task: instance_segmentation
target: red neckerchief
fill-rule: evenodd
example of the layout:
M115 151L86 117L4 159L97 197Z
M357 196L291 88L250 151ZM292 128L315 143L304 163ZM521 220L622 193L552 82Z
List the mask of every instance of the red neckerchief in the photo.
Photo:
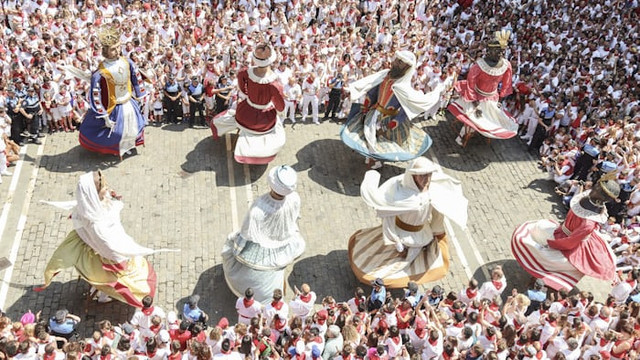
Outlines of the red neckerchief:
M248 300L245 298L243 298L243 304L245 308L249 308L253 305L254 301L254 299L253 298Z
M601 315L599 315L599 318L606 322L609 322L609 317L604 317Z
M278 319L278 320L275 321L274 326L275 324L275 329L279 331L283 330L286 324L286 322L287 321Z
M310 78L307 78L307 83L312 84L313 84L314 81Z
M275 308L277 310L281 310L282 306L283 306L284 302L280 301L273 301L271 304L273 308Z
M311 299L311 295L310 293L305 295L301 294L299 296L300 298L303 302L308 303Z
M503 284L501 281L494 281L496 280L492 281L493 284L497 290L500 290L502 288Z
M627 278L626 282L633 288L635 288L637 285L637 283L635 279L628 280Z
M360 301L365 301L362 298L354 297L354 303L355 301L356 308L360 306L358 305L362 302Z
M547 323L549 324L549 325L553 327L556 327L557 325L557 321L551 321Z
M587 303L587 299L580 299L580 303L584 306L586 307Z
M464 322L462 321L459 322L454 324L454 327L459 328L463 328L464 326Z
M540 310L539 308L539 312L540 316L541 316L546 313L546 310L545 310L541 308Z
M115 335L114 331L106 331L102 333L102 335L112 340L114 339Z
M563 307L567 307L567 301L564 299L560 300L557 302L560 303Z
M150 353L147 350L146 356L149 358L153 358L156 354L157 350L154 350L154 351Z
M604 348L604 346L609 342L606 339L602 338L601 338L599 343L600 347Z
M147 308L142 308L142 313L147 316L151 315L153 312L154 308L155 307L151 306Z
M515 318L513 321L515 329L517 330L515 331L519 331L522 328L523 324L519 324L519 323Z
M102 360L110 360L111 358L111 354L107 354L106 356L100 355L99 359Z
M54 360L56 356L55 352L53 352L50 354L45 353L43 357L43 360Z
M437 338L432 340L430 336L428 339L429 344L433 346L435 346L436 345L438 340Z
M401 338L397 336L398 337L392 337L391 340L392 340L394 344L398 345L401 341Z
M542 359L544 354L543 353L542 351L538 351L535 356L537 360L538 359Z
M304 360L306 357L305 353L301 353L303 354L296 354L295 359Z
M319 344L322 344L323 343L323 339L319 336L315 337L311 342L315 342Z
M157 325L151 325L149 329L149 330L155 334L156 334L161 330L162 326L163 325L159 324Z
M445 299L444 302L445 305L449 306L453 305L453 301L448 299Z
M486 336L486 339L490 341L494 341L496 337L496 335L492 335L494 336Z
M499 306L497 304L493 303L492 303L489 305L489 309L493 311L495 311L499 310Z

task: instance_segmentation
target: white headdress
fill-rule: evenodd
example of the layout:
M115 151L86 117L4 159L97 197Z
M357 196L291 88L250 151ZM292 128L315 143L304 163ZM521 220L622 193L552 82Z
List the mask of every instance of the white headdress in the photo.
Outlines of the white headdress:
M282 196L286 196L292 193L296 189L297 181L297 174L294 169L287 165L284 165L272 168L268 176L268 181L269 185L273 191Z
M398 60L399 59L409 65L413 68L415 68L416 64L416 57L411 51L403 50L401 51L396 51L395 56Z

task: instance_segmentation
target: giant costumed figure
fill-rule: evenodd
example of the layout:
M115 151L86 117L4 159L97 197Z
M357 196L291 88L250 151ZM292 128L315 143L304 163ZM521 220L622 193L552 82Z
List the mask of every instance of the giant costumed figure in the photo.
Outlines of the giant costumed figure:
M144 132L145 120L141 112L139 101L146 97L147 93L142 83L140 74L131 61L121 55L120 31L111 25L104 25L100 30L98 36L102 46L102 53L104 60L99 64L98 69L91 74L89 98L89 108L79 128L80 133L79 138L80 144L88 150L101 153L117 155L121 158L126 153L137 146L144 144Z
M381 226L359 230L349 239L348 252L352 269L357 278L368 285L380 277L386 287L395 288L405 287L410 280L419 284L440 279L446 275L449 265L446 218L450 221L451 229L455 227L466 228L468 202L464 195L459 181L446 175L438 165L421 156L413 161L404 174L396 176L379 185L380 175L377 171L371 170L367 172L361 185L361 195L366 204L373 208L382 220Z
M272 161L284 145L286 140L284 129L281 122L277 119L278 113L283 111L285 107L283 88L279 81L276 73L271 70L271 64L277 59L277 54L270 45L265 43L257 46L253 54L253 66L239 72L237 78L240 100L235 109L230 109L217 115L210 123L214 139L238 128L239 134L234 151L234 157L237 162L249 164L266 164Z
M268 182L271 190L255 200L245 217L240 231L230 234L223 248L222 252L224 273L227 284L234 294L242 297L247 288L252 288L254 292L254 298L261 302L270 300L274 290L284 288L284 278L285 268L303 253L306 245L300 233L297 223L300 211L300 197L295 190L297 182L297 174L293 168L285 165L272 168L268 176Z
M140 245L126 233L121 223L120 214L123 204L113 190L109 189L102 171L84 173L80 178L75 193L76 200L64 202L45 202L51 205L68 210L72 210L73 229L53 253L44 272L45 278L45 285L35 290L43 291L59 272L73 266L83 279L99 292L98 301L105 301L112 298L136 307L142 307L142 299L148 295L153 297L156 287L156 274L152 266L143 256L162 251L175 251L167 249L154 250Z
M347 85L347 89L353 102L357 102L364 97L364 101L359 111L351 114L341 132L341 139L349 147L366 157L366 163L373 168L381 167L381 161L409 161L425 153L433 143L430 136L412 122L421 114L429 116L436 112L446 85L444 84L428 94L414 89L410 83L416 67L416 56L409 51L397 51L391 69L383 70Z
M489 42L485 58L479 58L469 71L466 80L458 81L455 85L455 98L446 109L456 118L464 124L456 141L460 145L465 146L471 135L475 131L488 138L503 139L511 138L517 134L518 126L517 121L508 113L504 110L499 102L500 99L512 93L512 70L511 63L502 55L508 44L510 32L506 31L500 31L495 33L496 39Z
M613 281L616 269L616 258L606 241L607 236L599 231L608 218L605 203L615 200L619 195L621 186L614 180L615 176L605 175L591 189L574 196L571 200L570 209L565 220L560 224L550 220L529 221L519 226L513 233L511 244L513 255L523 268L534 277L542 279L546 285L557 290L563 289L572 290L584 275L607 281Z

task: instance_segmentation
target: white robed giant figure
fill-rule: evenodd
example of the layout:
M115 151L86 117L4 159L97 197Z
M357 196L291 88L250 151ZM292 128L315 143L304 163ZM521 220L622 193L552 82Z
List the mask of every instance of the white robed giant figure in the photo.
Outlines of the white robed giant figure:
M54 202L44 202L66 210L72 210L73 229L53 253L45 270L45 284L35 290L42 291L50 284L54 276L64 269L74 266L81 277L101 292L99 300L106 301L108 296L136 307L142 307L141 299L148 295L154 296L156 285L156 275L151 264L143 257L162 251L177 251L168 249L153 249L142 246L127 234L121 222L120 215L123 205L113 190L109 189L104 176L101 171L87 173L81 176L76 189L76 201Z
M242 297L246 289L250 287L254 290L254 298L260 302L267 302L271 299L274 289L283 289L285 268L303 253L305 248L305 243L300 233L297 223L300 210L300 197L295 191L297 180L297 174L290 166L277 166L269 172L268 180L271 191L261 196L255 200L245 218L240 231L230 234L222 250L223 261L223 268L227 284L234 294Z
M421 156L415 160L403 175L395 176L379 186L380 174L376 171L367 171L361 187L361 196L368 205L375 209L377 214L382 220L382 226L360 230L353 235L349 242L349 254L353 271L362 282L369 283L377 278L383 278L386 287L396 288L406 286L408 281L423 283L440 279L445 275L449 265L445 220L450 220L452 226L466 227L467 217L467 201L462 192L460 182L443 173L440 166Z

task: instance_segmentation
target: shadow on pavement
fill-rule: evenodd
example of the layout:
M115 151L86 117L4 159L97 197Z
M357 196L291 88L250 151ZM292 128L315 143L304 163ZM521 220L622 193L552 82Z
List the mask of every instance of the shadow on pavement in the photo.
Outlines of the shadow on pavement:
M163 124L160 128L161 130L175 132L182 132L189 127L186 123L171 123L169 124Z
M186 178L198 172L204 171L216 173L216 186L229 186L229 180L227 164L227 158L226 141L225 137L215 140L210 136L207 136L199 141L191 151L186 156L185 161L181 166L181 171L180 176ZM237 163L231 156L235 182L235 186L239 186L246 185L244 179L244 164ZM261 177L267 169L268 165L249 165L250 184ZM232 135L231 139L233 145L235 145L236 135Z
M456 120L452 120L447 117L439 117L440 121L429 121L423 129L434 139L434 143L430 151L434 152L440 163L443 167L458 171L470 172L483 170L493 162L528 162L534 159L527 151L526 145L517 138L504 140L492 139L489 143L484 136L476 134L470 139L465 149L454 142L461 127L461 123Z
M317 295L317 303L321 303L323 298L330 295L338 302L348 301L353 295L356 287L362 287L366 292L370 292L370 287L360 283L351 270L348 258L347 250L335 250L325 255L320 255L304 258L294 263L293 268L288 277L288 281L290 288L287 293L287 298L294 297L293 292L294 286L300 288L303 283L307 283Z
M8 316L13 319L18 319L30 309L34 314L42 310L41 319L46 321L53 316L58 309L83 309L82 313L76 313L82 320L78 326L78 331L81 337L90 337L94 331L98 329L97 323L107 318L102 314L109 314L108 319L115 325L123 323L129 320L135 311L133 307L115 300L111 302L102 304L89 299L86 295L90 288L89 284L79 279L63 283L54 282L46 289L41 292L34 291L32 286L27 287L23 296L16 300L14 304L5 310ZM37 304L38 308L29 308L26 304Z
M237 323L237 313L235 307L235 301L229 301L229 299L235 299L236 297L227 286L224 276L222 264L219 264L202 272L199 277L192 293L200 295L200 300L198 306L209 315L209 325L215 325L221 317L227 317L231 326ZM178 311L181 314L188 297L180 298L176 303L175 307Z
M544 200L552 204L552 212L557 218L562 219L566 216L567 208L563 205L561 196L555 193L555 188L557 185L553 180L541 179L535 179L530 182L524 189L530 189L547 195Z
M477 269L474 273L473 277L477 280L480 287L483 282L490 280L485 277L484 273L490 274L491 270L500 264L507 279L507 285L501 296L504 303L511 294L513 289L517 289L518 293L525 293L533 284L535 278L523 269L517 261L512 259L501 261L496 261L485 264ZM570 291L570 295L578 294L581 292L580 288L576 287ZM547 293L556 293L554 289L547 288Z
M101 154L89 151L78 145L66 152L54 155L43 155L40 161L40 166L52 172L69 173L83 171L81 172L89 171L104 170L117 165L121 162L118 157L114 155ZM131 155L125 155L122 160L125 161L127 157L134 156L138 154L137 150L133 149Z
M350 196L360 196L359 188L367 168L364 162L364 157L344 145L342 141L334 139L322 139L311 142L298 151L296 155L297 163L291 166L298 172L308 170L308 177L318 184L334 192ZM403 168L398 167L399 163L385 163L383 167L378 170L382 175L382 181L404 172Z
M502 294L502 299L504 302L511 293L513 288L517 289L519 293L526 292L531 282L533 277L523 269L517 261L513 259L508 259L503 261L496 261L487 263L476 269L472 277L477 280L480 286L485 282L491 280L484 275L486 274L490 274L493 269L498 265L502 266L503 272L506 275L507 285ZM461 284L461 288L467 285L468 284ZM450 289L453 290L458 291L461 289Z

